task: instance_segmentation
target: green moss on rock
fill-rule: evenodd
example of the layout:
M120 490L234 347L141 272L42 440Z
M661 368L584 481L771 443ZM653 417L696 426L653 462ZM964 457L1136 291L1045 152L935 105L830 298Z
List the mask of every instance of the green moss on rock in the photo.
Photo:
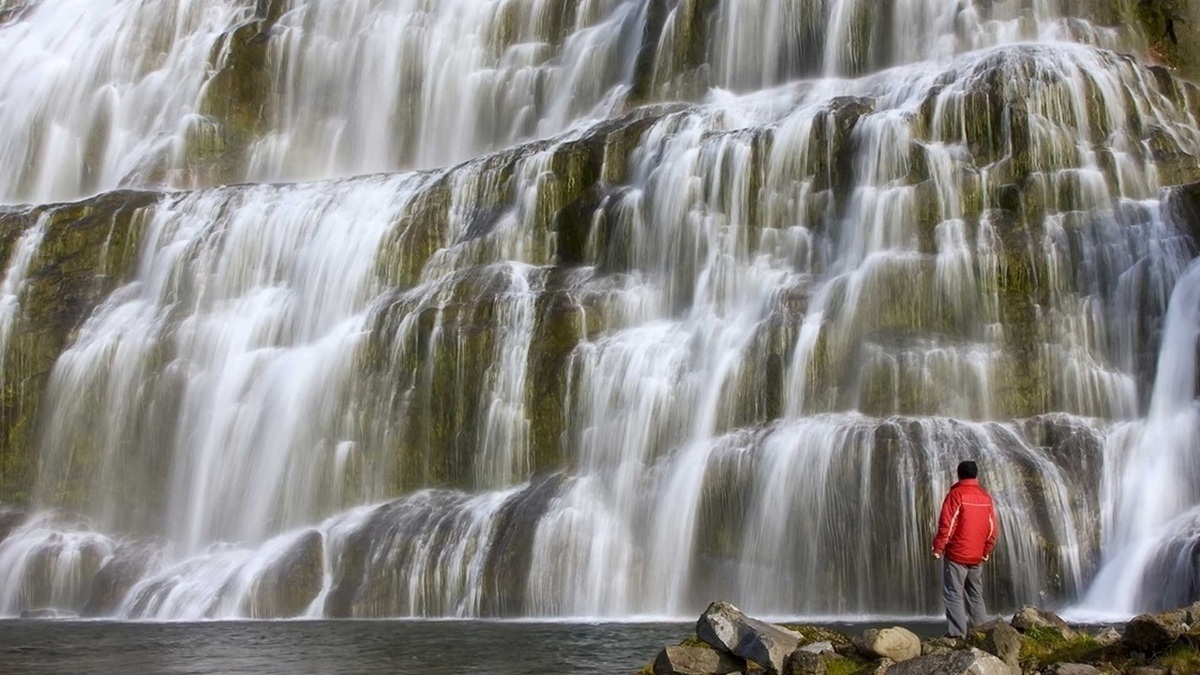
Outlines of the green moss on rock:
M4 385L0 405L0 490L9 502L28 503L34 480L34 446L39 416L39 405L54 364L92 310L114 290L132 276L146 219L144 210L157 201L159 195L147 192L117 191L80 202L39 207L30 212L25 222L47 219L43 241L29 267L27 278L19 299L20 307L5 354ZM76 483L91 471L96 458L79 452L68 478L52 488L48 497L65 506L77 505L84 499Z

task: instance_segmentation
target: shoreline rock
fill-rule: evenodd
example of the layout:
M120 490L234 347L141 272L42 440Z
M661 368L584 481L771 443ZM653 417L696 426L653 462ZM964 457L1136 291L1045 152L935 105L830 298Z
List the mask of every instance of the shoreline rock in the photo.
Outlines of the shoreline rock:
M780 675L1084 675L1123 673L1139 675L1195 675L1200 672L1200 603L1173 611L1137 616L1124 626L1082 630L1053 613L1033 606L1022 606L1009 621L999 620L975 628L965 639L921 638L903 626L869 628L854 636L826 627L778 625L752 618L728 602L713 602L696 623L697 638L689 638L683 645L664 648L652 665L647 666L637 675L731 675L735 673L766 673Z

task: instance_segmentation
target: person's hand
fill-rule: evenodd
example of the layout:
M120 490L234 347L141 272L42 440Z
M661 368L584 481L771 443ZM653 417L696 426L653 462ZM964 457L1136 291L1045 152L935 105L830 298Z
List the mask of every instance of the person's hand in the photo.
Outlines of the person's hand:
M991 556L983 556L982 561L983 562L988 562L990 557Z
M943 558L941 553L937 551L933 551L932 554L935 559L939 559Z

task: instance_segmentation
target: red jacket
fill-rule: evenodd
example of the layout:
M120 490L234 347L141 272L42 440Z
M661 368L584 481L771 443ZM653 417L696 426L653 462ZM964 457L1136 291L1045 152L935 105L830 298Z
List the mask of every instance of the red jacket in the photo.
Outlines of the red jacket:
M955 483L944 500L939 518L937 534L933 542L933 552L961 565L974 566L991 556L998 534L998 525L991 496L973 479L965 479Z

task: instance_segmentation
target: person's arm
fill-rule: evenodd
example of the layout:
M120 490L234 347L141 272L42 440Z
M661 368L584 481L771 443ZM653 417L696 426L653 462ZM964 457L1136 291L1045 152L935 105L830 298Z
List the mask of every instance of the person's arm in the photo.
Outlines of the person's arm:
M999 532L998 520L995 513L994 503L989 509L988 513L989 523L989 534L985 542L983 560L988 561L996 543Z
M945 549L957 526L957 521L961 508L961 497L952 489L943 502L938 522L938 530L932 545L932 552L935 557L940 558L943 554Z

